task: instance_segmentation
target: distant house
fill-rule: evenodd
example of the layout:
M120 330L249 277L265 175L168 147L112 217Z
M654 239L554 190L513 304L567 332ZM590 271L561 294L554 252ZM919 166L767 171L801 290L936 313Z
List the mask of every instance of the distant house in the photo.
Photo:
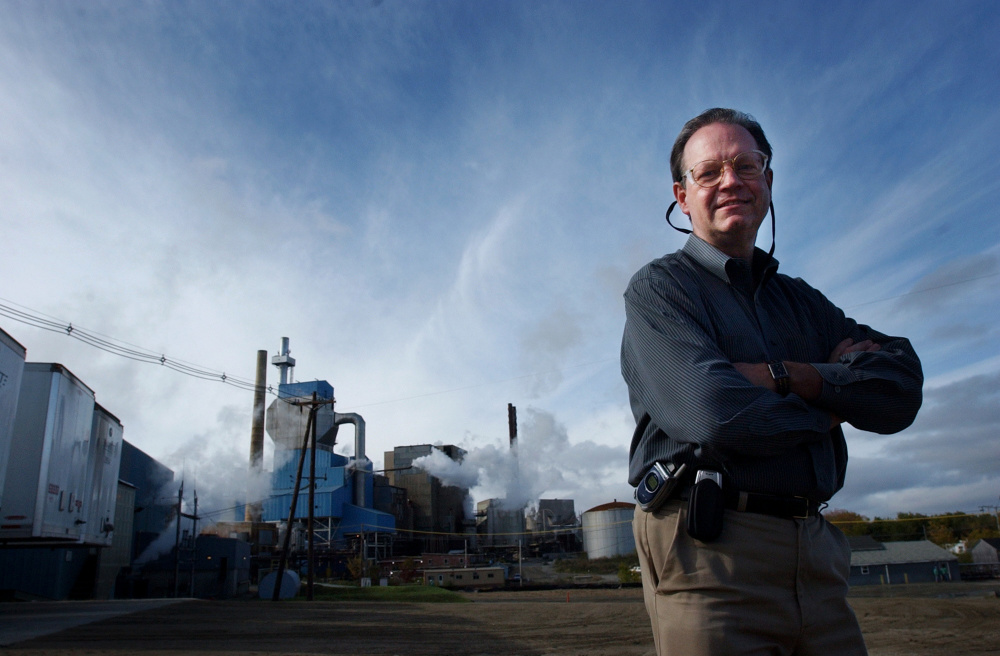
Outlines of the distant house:
M985 538L977 541L970 550L971 552L973 563L979 564L1000 563L1000 538Z
M957 555L965 554L967 551L967 545L965 540L963 540L952 544L946 545L945 544L945 548L951 552Z
M465 567L428 569L424 570L424 585L454 588L499 588L505 585L504 567L492 566L490 567Z
M946 581L957 581L960 577L957 556L927 540L900 542L879 542L868 536L849 537L851 549L850 585L893 584Z

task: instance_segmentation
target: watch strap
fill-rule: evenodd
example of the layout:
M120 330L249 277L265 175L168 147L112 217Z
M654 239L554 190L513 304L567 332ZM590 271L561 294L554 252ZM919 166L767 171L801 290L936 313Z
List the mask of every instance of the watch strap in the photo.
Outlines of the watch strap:
M776 387L776 392L783 396L787 396L790 391L790 377L782 361L774 361L767 364L768 368Z

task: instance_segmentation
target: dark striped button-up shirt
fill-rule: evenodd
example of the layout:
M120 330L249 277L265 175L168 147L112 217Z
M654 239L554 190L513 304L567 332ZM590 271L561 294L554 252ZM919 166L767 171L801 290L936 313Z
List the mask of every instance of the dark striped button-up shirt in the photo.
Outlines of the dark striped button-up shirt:
M804 281L777 273L778 263L757 248L752 272L746 261L729 257L692 234L682 250L651 262L634 275L625 293L626 319L620 361L637 427L630 446L629 482L635 486L654 461L688 462L689 470L710 469L723 472L725 484L744 491L803 496L823 503L843 486L848 452L841 428L832 426L831 412L859 429L886 434L900 431L912 423L921 404L923 378L920 363L907 338L889 337L851 319ZM811 363L824 380L819 400L809 403L792 393L785 397L749 382L732 364L776 361ZM869 338L880 345L880 351L848 353L834 363L827 362L835 346L848 336L858 342Z

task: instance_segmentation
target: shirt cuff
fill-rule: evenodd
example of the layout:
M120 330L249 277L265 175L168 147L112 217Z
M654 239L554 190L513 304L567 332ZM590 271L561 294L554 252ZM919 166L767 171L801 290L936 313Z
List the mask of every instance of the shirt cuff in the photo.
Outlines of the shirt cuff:
M818 401L819 405L832 408L843 407L841 406L851 398L851 383L857 382L856 376L846 365L839 363L813 363L812 366L817 370L823 380L823 384Z

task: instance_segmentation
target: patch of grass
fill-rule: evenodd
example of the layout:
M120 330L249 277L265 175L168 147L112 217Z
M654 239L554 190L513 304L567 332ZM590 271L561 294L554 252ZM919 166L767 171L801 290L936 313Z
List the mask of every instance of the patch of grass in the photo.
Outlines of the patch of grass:
M314 600L321 601L361 601L384 602L421 603L470 603L468 599L455 592L440 587L417 585L405 586L375 586L366 588L356 587L343 587L331 588L319 586L314 587ZM305 600L304 590L296 600Z
M584 554L579 557L570 559L561 559L554 562L554 571L562 573L585 574L616 574L623 564L626 569L638 565L638 557L634 554L589 560Z

